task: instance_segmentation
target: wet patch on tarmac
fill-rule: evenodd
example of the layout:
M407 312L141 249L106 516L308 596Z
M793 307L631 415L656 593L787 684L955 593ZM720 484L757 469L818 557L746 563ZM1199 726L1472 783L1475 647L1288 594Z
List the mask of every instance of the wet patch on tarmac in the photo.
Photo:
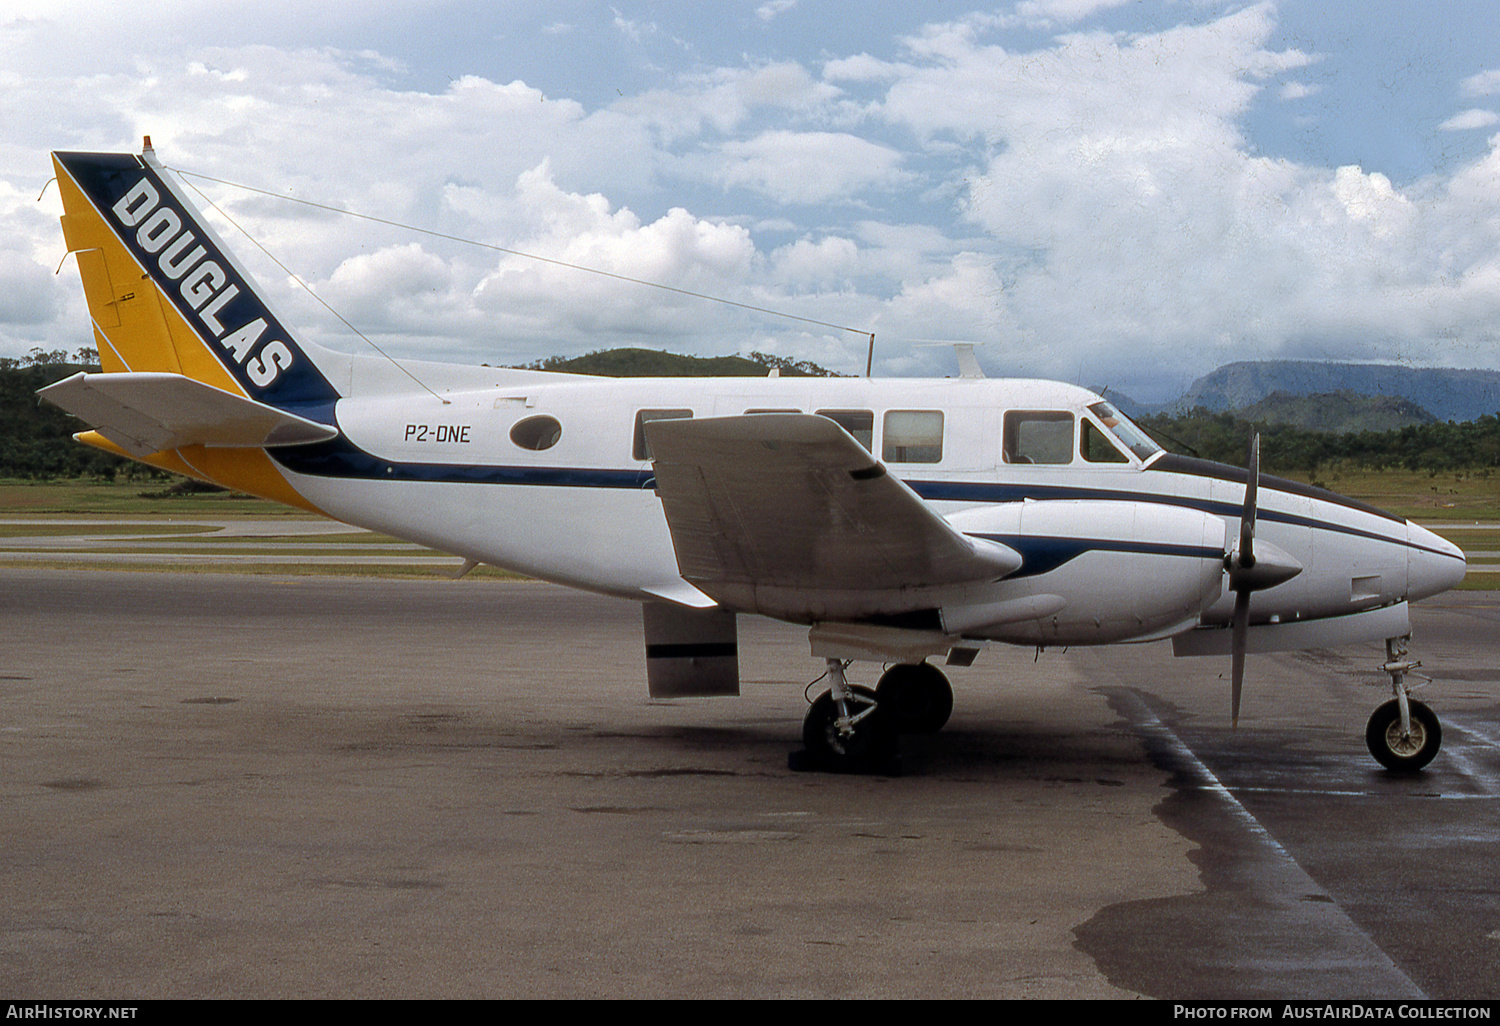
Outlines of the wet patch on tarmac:
M53 790L77 792L98 790L107 786L103 781L91 778L66 778L43 782L42 786Z
M621 779L650 779L680 777L735 777L746 775L739 771L690 767L672 767L628 770L581 771L565 770L555 773L557 777L600 780Z
M1141 733L1151 761L1169 774L1170 793L1155 809L1159 820L1198 846L1188 857L1198 870L1203 890L1197 894L1127 902L1105 908L1074 930L1077 948L1090 956L1113 985L1152 997L1192 1000L1283 998L1291 994L1304 999L1417 998L1426 996L1307 875L1164 725L1178 718L1180 712L1162 700L1124 688L1101 688L1112 708Z
M425 879L405 878L315 878L306 881L307 885L316 888L350 889L357 890L432 891L445 889L446 885L440 882Z
M773 842L799 841L803 835L793 832L758 829L724 830L698 829L665 831L662 839L675 843L696 844L757 844Z
M582 814L633 815L660 813L667 811L665 808L656 806L587 806L585 807L571 807L570 811Z

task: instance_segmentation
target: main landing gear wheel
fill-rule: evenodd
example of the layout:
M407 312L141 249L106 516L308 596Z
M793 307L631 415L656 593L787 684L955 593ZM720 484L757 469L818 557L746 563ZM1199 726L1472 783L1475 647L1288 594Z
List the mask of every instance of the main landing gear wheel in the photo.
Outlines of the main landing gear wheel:
M881 706L894 719L897 730L904 733L936 733L947 723L953 709L953 693L946 676L935 667L925 661L918 664L898 664L885 672L878 683L876 696Z
M1377 708L1368 723L1366 734L1367 746L1376 760L1387 769L1398 772L1416 772L1428 765L1437 753L1441 743L1441 730L1438 718L1427 705L1414 700L1409 700L1410 731L1403 733L1399 700L1392 699Z
M794 759L793 768L815 768L840 772L892 772L897 758L897 734L891 720L877 704L875 692L863 687L847 686L847 719L843 716L832 691L822 693L811 705L804 720L803 737L807 758L811 760L811 766L797 766Z

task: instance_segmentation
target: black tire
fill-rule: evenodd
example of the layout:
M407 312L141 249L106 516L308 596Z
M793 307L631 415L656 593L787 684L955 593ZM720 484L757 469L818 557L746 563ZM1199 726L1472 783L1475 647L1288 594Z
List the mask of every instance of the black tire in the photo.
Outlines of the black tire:
M884 769L895 757L898 739L890 720L879 706L858 724L852 735L844 736L837 728L838 709L830 692L823 692L811 705L804 720L803 737L807 752L822 768L845 772L861 772ZM862 707L876 700L875 692L863 687L850 687L857 694L856 705Z
M901 664L891 667L880 679L876 692L880 705L894 721L897 730L904 733L935 733L943 727L951 716L953 705L953 693L947 678L940 670L925 661L918 664Z
M1411 732L1410 737L1401 737L1399 702L1393 699L1378 707L1372 715L1367 727L1366 736L1367 745L1374 758L1386 769L1395 772L1416 772L1427 766L1437 754L1441 744L1441 728L1437 716L1424 703L1409 701Z

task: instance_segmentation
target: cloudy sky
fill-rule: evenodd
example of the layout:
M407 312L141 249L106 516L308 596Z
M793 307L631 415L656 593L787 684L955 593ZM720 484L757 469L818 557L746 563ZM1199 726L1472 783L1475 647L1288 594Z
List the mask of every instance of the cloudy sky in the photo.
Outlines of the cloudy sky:
M994 7L957 0L656 3L221 0L140 5L0 1L0 356L91 344L76 269L61 243L47 150L136 150L147 133L167 166L485 243L877 334L877 375L952 374L952 353L926 340L973 340L989 373L1056 377L1156 401L1174 397L1195 377L1229 360L1290 358L1500 368L1500 31L1491 0L1012 0ZM866 338L338 215L189 177L348 321L398 356L506 364L627 344L705 355L760 350L862 372ZM227 226L222 232L308 337L345 350L365 345Z

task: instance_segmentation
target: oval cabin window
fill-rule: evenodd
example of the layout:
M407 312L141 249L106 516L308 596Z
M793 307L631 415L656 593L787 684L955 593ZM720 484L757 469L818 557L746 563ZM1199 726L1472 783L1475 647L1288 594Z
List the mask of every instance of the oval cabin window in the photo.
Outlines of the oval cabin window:
M560 441L562 426L558 420L550 416L540 415L526 418L516 423L510 430L510 440L519 447L528 450L537 451L549 449Z

